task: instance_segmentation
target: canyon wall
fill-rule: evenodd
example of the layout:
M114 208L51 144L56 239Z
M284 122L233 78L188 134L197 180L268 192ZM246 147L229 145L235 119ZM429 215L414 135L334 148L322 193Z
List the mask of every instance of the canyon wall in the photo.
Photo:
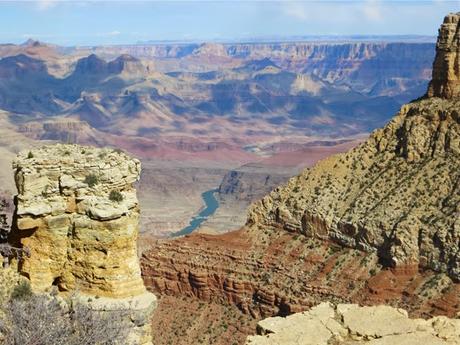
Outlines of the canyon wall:
M98 149L74 145L53 145L20 153L14 162L15 178L18 191L14 226L9 240L31 253L20 261L19 272L29 280L33 290L39 292L49 292L53 287L95 310L128 310L131 314L133 330L129 342L135 344L150 344L150 314L156 304L156 296L146 291L141 277L136 245L138 233L139 206L133 184L138 180L141 168L139 161L112 149Z
M399 113L385 128L375 131L365 143L345 154L334 156L320 162L313 168L305 171L255 204L250 212L248 225L255 228L275 227L324 240L332 240L342 245L378 254L383 263L390 266L413 265L449 273L454 279L460 279L458 248L458 221L456 214L458 199L458 175L455 167L459 164L460 144L460 129L458 119L458 102L432 98L404 106Z
M255 317L289 313L306 309L325 300L342 303L385 304L405 308L412 316L456 315L460 309L460 250L460 237L458 217L460 200L458 167L460 163L460 99L435 97L429 96L406 104L386 126L373 132L366 141L344 154L333 155L288 181L252 206L245 227L239 231L218 236L196 234L167 243L160 241L142 256L142 270L147 286L158 293L178 296L183 295L235 304ZM433 77L442 72L434 70Z
M386 42L384 38L380 41L328 41L257 43L236 43L232 44L214 43L192 44L160 44L93 48L92 52L110 58L115 57L119 54L128 54L144 59L156 61L156 69L163 72L182 71L204 72L220 69L224 66L230 68L238 66L252 60L268 60L287 71L310 75L332 83L348 85L354 90L373 95L390 95L398 98L404 90L425 88L430 77L435 48L432 42Z
M345 154L332 157L321 162L312 169L307 170L254 205L248 219L248 225L255 227L277 226L291 231L325 240L332 240L344 246L377 253L384 266L413 266L448 273L454 280L460 280L459 227L457 213L459 199L457 166L460 162L460 127L459 112L460 100L453 91L457 78L448 68L460 63L460 57L453 53L446 56L446 52L456 52L458 42L450 37L459 30L459 14L447 16L440 30L432 81L426 98L403 106L398 114L383 128L375 131L366 142ZM446 77L439 88L438 82L441 75ZM451 61L446 64L439 61Z

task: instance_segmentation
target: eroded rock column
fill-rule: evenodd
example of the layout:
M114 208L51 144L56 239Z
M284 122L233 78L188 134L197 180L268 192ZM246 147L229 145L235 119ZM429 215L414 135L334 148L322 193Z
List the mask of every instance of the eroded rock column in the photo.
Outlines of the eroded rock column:
M20 153L13 164L18 192L14 228L12 238L22 246L29 248L31 254L20 263L20 273L29 279L33 290L40 292L50 291L55 286L61 293L75 296L82 302L97 310L132 310L133 329L132 344L149 344L151 340L149 317L156 303L155 296L146 291L141 275L136 246L138 231L139 209L134 183L138 180L141 168L139 161L113 149L100 149L71 145L54 145Z
M432 78L427 93L428 97L437 97L449 99L459 97L460 95L460 13L453 13L446 16L439 30L436 49L436 57L433 66Z

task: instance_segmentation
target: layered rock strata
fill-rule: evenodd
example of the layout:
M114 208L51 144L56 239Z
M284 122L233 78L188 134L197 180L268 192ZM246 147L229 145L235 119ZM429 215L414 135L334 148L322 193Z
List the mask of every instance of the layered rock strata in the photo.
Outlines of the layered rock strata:
M138 180L140 172L140 162L112 149L98 149L73 145L54 145L20 153L13 164L18 194L16 201L15 225L10 240L29 250L31 256L21 259L19 272L28 278L33 289L38 292L45 292L55 287L63 293L75 295L77 299L97 310L128 310L133 312L131 316L134 329L131 341L135 344L150 344L150 331L149 320L151 312L155 305L155 296L146 291L141 277L136 245L138 230L139 207L133 183Z
M161 295L188 296L202 300L235 305L243 312L257 319L275 315L285 315L307 309L325 300L341 303L358 303L367 305L386 304L405 308L412 316L425 317L436 315L455 316L460 310L460 285L453 282L446 274L405 269L383 269L378 263L378 256L374 253L367 253L356 249L342 248L335 244L276 229L267 228L259 233L243 230L218 236L195 234L172 241L160 240L151 249L143 254L141 262L145 284L153 291Z
M435 317L427 320L419 319L409 319L406 310L385 306L361 307L355 304L341 304L335 305L328 303L322 303L306 312L291 315L285 318L279 317L269 318L258 322L258 336L249 336L245 345L273 345L282 344L325 345L331 344L342 345L362 344L375 345L414 345L419 344L444 345L454 345L460 343L460 320L443 317Z
M254 230L269 227L275 227L324 240L332 240L341 245L378 254L383 264L391 266L418 266L448 273L452 278L460 279L459 225L458 210L460 196L458 167L460 163L460 120L459 116L460 102L433 98L405 105L387 126L374 132L366 142L345 154L333 156L320 162L313 168L307 170L253 205L247 222Z

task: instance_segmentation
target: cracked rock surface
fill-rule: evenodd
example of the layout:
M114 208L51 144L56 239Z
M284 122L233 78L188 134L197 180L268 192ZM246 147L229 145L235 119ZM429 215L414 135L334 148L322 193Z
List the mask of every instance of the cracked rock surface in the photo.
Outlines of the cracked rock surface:
M258 335L248 337L246 345L356 345L360 344L377 345L417 345L421 344L440 345L460 344L460 320L443 317L435 317L428 320L418 319L410 319L405 310L384 306L361 307L355 304L340 304L336 305L326 302L320 304L306 312L293 314L286 317L274 317L263 320L258 323Z

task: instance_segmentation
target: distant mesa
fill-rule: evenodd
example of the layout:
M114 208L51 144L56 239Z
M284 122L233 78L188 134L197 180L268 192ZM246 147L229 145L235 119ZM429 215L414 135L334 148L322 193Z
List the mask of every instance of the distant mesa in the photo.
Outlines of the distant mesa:
M92 54L87 57L78 60L75 70L74 74L95 74L107 73L107 62L99 57L95 54Z
M228 54L226 48L223 44L215 43L202 43L198 48L194 49L192 54L195 56L211 56L228 57Z
M28 47L35 47L42 46L46 46L48 45L37 40L35 40L31 38L25 41L25 42L21 44L21 46Z
M24 54L20 54L15 56L6 57L0 60L0 77L6 78L19 77L23 76L26 74L38 73L47 76L47 69L46 64L42 61L28 56Z
M255 60L251 61L243 66L243 69L254 71L259 71L264 69L268 67L271 67L279 69L280 67L273 62L270 58L262 58L264 59Z
M87 57L78 60L74 73L74 75L102 75L119 74L125 72L131 74L145 73L147 70L140 60L127 54L123 54L114 60L108 62L94 54L92 54Z

